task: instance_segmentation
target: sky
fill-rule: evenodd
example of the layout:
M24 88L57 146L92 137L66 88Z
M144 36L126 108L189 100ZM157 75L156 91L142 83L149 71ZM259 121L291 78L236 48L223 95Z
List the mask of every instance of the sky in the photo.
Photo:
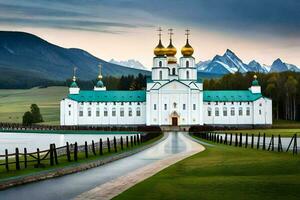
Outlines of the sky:
M163 45L168 46L168 38L167 29L174 28L174 45L177 49L177 57L181 57L180 50L185 43L185 37L184 33L187 28L191 30L190 43L195 49L194 56L197 62L211 59L217 54L222 55L229 48L246 63L254 59L262 64L271 65L275 59L280 58L285 62L300 66L300 0L188 0L75 0L0 0L0 30L19 31L29 32L57 45L68 48L81 48L102 59L107 60L114 59L119 60L136 59L150 69L152 64L153 54L153 49L158 43L157 29L162 26L163 32Z

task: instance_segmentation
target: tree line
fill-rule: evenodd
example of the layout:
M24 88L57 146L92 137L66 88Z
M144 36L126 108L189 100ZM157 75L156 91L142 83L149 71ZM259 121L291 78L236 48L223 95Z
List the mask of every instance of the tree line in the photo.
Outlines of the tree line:
M262 73L256 74L260 85L262 90L262 94L267 97L272 99L273 103L273 119L300 120L300 73L292 72L282 72L280 73L270 73L266 74ZM249 88L253 79L254 73L248 73L244 74L238 73L233 74L229 74L217 79L208 79L204 80L204 90L244 90Z

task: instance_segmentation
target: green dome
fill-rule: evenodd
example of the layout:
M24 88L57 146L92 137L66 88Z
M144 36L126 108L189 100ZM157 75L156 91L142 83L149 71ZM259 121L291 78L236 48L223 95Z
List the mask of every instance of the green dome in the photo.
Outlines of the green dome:
M96 85L96 87L103 87L104 85L102 81L100 80L99 79Z
M74 81L73 81L70 86L72 88L77 88L78 87L76 82Z
M256 79L252 81L252 86L259 86L259 83Z

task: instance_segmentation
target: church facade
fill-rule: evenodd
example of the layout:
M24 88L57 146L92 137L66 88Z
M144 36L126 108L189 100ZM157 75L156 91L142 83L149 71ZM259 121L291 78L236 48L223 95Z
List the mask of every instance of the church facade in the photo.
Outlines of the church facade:
M172 43L172 32L170 32L170 41L169 46L165 48L162 44L160 36L159 43L154 50L155 57L153 59L152 76L147 78L147 86L146 90L134 91L107 91L103 83L101 73L98 75L98 81L93 90L81 90L77 85L75 75L69 89L69 95L60 102L60 125L121 126L151 125L168 126L182 126L203 125L226 126L268 126L272 124L272 100L261 95L261 88L255 76L248 90L204 90L202 81L197 75L197 70L195 60L193 55L194 50L189 43L188 32L185 46L181 50L182 55L179 60L175 57L177 50Z

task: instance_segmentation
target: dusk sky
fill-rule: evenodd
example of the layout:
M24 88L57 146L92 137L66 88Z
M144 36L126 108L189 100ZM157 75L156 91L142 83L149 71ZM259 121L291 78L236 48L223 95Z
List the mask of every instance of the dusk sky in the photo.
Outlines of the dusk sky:
M160 25L164 29L163 36L163 45L168 46L167 28L174 28L174 44L178 50L177 57L180 57L180 49L185 43L184 31L187 27L191 30L190 43L194 48L196 61L211 59L217 54L223 54L227 49L231 49L246 63L254 59L262 64L270 65L275 59L280 58L285 62L300 65L300 0L294 0L178 0L155 0L149 1L133 0L23 0L0 0L0 30L23 31L35 34L50 42L67 48L74 47L83 49L104 60L114 59L119 60L136 59L149 68L152 66L153 49L158 43L157 29Z

